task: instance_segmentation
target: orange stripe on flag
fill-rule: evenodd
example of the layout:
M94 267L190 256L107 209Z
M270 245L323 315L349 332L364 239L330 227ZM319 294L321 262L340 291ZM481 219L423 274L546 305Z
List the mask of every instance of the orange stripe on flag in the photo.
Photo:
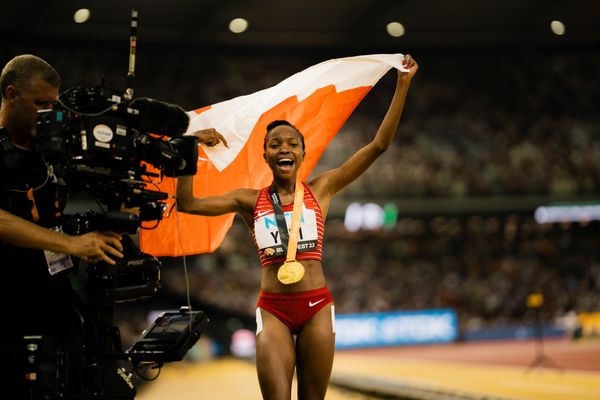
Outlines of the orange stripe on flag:
M338 92L333 84L318 89L298 103L297 96L290 96L262 114L256 123L243 147L232 162L220 171L209 161L201 146L199 153L198 172L194 179L194 196L199 197L218 195L239 188L261 188L270 184L272 179L272 174L263 158L263 143L267 124L274 120L286 119L299 128L305 137L306 149L306 157L299 173L300 179L306 179L327 146L372 86L362 86ZM141 249L155 256L176 256L212 252L219 247L233 222L234 214L215 217L206 217L174 212L164 217L155 230L142 230L140 236ZM159 186L160 190L174 194L177 181L166 177ZM210 108L204 108L195 111L200 114Z

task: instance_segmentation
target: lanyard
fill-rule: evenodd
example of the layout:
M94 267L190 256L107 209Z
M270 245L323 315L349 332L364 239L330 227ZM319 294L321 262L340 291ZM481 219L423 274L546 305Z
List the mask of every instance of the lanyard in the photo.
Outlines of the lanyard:
M296 256L297 246L299 239L299 232L302 209L302 202L304 195L304 190L302 182L297 182L295 192L291 224L289 235L280 199L273 185L272 184L269 190L269 197L275 213L275 216L283 248L283 249L287 254L286 261L294 261Z

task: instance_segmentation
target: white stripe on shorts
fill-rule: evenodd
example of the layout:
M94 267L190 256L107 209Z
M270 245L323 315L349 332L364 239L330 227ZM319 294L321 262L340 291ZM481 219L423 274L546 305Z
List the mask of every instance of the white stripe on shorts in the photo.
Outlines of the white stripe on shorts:
M262 316L260 307L257 307L256 310L256 322L257 326L256 335L258 335L263 329Z
M335 324L335 309L333 303L331 306L331 310L332 328L332 332L335 333L336 333Z

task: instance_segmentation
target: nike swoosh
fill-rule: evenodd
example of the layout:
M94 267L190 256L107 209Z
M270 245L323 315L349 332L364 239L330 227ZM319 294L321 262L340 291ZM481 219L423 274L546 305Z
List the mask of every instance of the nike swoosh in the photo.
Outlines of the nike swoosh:
M309 301L309 307L313 307L318 304L325 300L326 299L323 299L319 300L313 303L312 301Z
M266 211L261 211L257 212L257 217L260 217L266 214L270 213L272 212L268 210Z

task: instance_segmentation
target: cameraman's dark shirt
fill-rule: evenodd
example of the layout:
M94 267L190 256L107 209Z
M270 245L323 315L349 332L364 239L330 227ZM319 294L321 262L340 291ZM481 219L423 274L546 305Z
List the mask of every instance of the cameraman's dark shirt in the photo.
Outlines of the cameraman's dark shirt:
M3 330L7 329L12 334L41 334L52 335L61 333L72 318L74 293L71 287L68 275L70 271L63 271L53 276L49 273L44 251L17 247L0 241L0 276L4 287L0 292L1 308L4 314ZM39 152L21 150L12 144L4 129L0 128L0 208L22 218L48 228L59 227L66 199L66 188L57 182L47 164Z

